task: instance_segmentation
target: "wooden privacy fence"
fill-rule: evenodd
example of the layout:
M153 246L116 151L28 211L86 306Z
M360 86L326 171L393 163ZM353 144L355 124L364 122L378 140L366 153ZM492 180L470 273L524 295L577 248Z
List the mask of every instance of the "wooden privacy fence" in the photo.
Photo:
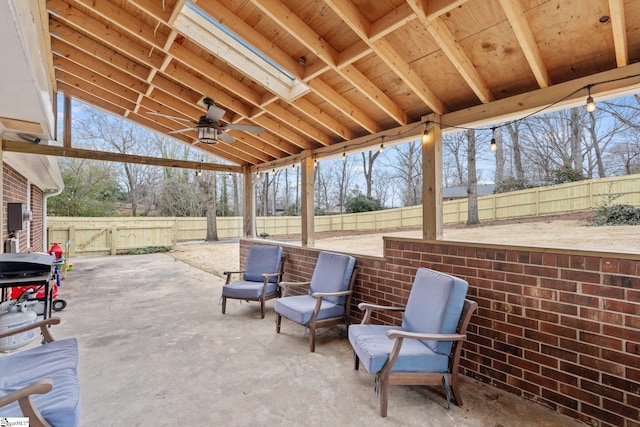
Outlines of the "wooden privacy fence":
M206 218L194 218L114 217L106 218L48 217L48 243L71 241L69 256L114 254L134 249L155 246L171 246L178 242L203 240L206 236ZM596 208L602 203L627 204L640 207L640 175L627 175L530 189L479 197L478 206L480 222L486 221L550 215L584 211ZM322 216L315 217L315 232L384 230L422 227L422 206L413 206L365 213ZM271 235L296 235L301 233L301 217L257 217L256 222L257 234L265 232ZM466 199L443 202L443 220L445 224L466 223L468 203ZM223 217L216 220L219 239L238 238L242 236L242 217Z

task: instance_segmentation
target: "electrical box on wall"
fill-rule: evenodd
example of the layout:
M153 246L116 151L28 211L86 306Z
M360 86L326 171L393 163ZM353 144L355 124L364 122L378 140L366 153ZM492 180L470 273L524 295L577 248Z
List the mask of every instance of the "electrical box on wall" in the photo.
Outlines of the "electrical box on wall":
M23 229L23 225L24 221L28 221L32 219L32 213L26 210L24 203L7 203L7 227L8 231L18 231Z

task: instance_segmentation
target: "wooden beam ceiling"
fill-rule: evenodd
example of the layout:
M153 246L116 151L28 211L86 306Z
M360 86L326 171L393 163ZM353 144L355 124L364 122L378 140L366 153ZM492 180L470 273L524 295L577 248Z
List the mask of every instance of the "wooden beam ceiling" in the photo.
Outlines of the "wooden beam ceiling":
M282 94L247 69L255 70L255 59L244 58L252 66L242 67L222 55L214 55L206 39L196 40L182 26L194 13L184 0L161 2L153 0L47 0L53 65L58 89L73 97L163 133L186 127L183 121L148 114L156 111L195 121L206 111L200 99L207 95L226 111L221 122L263 126L265 133L257 134L229 131L237 140L233 145L205 146L196 142L192 131L172 136L241 166L253 166L307 153L331 152L333 148L419 122L422 117L434 113L476 122L485 120L484 106L540 88L559 88L563 83L640 61L640 35L627 29L640 26L637 7L622 0L565 0L564 8L582 11L574 17L557 13L544 2L526 2L522 0L496 0L490 5L484 0L392 0L388 1L320 0L312 3L289 0L214 0L194 2L201 12L262 53L300 88L292 97ZM610 26L602 35L610 38L597 44L591 43L592 32ZM572 45L560 58L552 46ZM556 71L561 68L576 70L573 75ZM465 112L483 110L476 118ZM602 15L610 16L610 22L599 22Z

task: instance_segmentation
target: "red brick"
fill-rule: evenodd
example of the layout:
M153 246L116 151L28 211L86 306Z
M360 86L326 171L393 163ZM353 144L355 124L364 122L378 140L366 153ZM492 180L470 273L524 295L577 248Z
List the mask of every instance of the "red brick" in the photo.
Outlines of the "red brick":
M563 349L568 350L575 353L585 354L593 356L599 356L601 352L601 348L598 346L592 345L574 340L570 339L561 338L559 346Z
M506 278L507 282L515 283L520 285L537 286L538 278L534 276L532 276L517 274L507 273Z
M570 292L577 292L577 283L573 281L568 281L556 279L546 278L540 278L540 286L544 288L559 290Z
M540 301L538 298L522 296L523 295L507 294L507 303L536 309L540 307Z
M566 361L575 362L577 361L577 356L574 352L553 346L545 345L547 344L541 344L541 353Z
M571 316L561 316L560 324L567 327L594 333L601 333L601 325L599 322L595 322ZM584 310L591 310L589 309L581 309Z
M507 272L514 273L520 273L520 275L523 271L523 265L515 263L511 263L499 262L497 261L493 263L493 268L494 270Z
M602 384L616 388L625 391L629 393L637 393L640 386L636 381L631 381L621 378L603 373L602 376Z
M594 334L582 331L580 331L580 340L589 343L601 346L609 349L616 350L622 350L622 340L614 338L608 337L598 334Z
M618 273L623 275L627 275L634 276L638 275L638 262L634 260L628 260L622 259L618 261Z
M540 305L540 309L555 313L571 315L577 315L579 309L575 305L559 303L546 300L542 300Z
M603 400L603 408L608 411L621 415L628 418L638 420L640 413L638 409L628 405L605 398Z
M601 276L599 272L592 272L580 270L574 270L562 269L560 273L560 277L565 280L568 280L580 282L596 283L600 283Z
M541 371L541 375L545 377L551 378L557 380L558 384L559 390L562 391L563 385L578 386L578 379L573 375L555 369L551 369L547 367L542 367Z
M534 395L540 395L540 388L539 386L515 377L508 377L508 383L513 386L517 388L528 392Z
M632 330L628 329L605 324L603 327L603 335L615 337L635 342L640 342L640 331L636 330Z
M617 313L610 311L598 310L590 308L581 307L579 313L580 317L592 320L611 324L622 325L624 318L622 314Z
M562 394L549 390L542 388L542 397L550 400L560 405L576 410L578 409L578 401L569 397L566 395Z
M557 266L556 255L552 253L546 253L542 254L542 265L547 266L553 267Z
M495 330L504 332L511 335L519 336L523 336L523 328L518 326L507 323L499 322L494 322L494 328Z
M629 303L622 301L607 299L603 299L603 308L606 310L634 315L640 314L640 304L633 303Z
M546 377L528 371L524 371L524 380L539 385L544 388L551 390L557 390L558 384L554 379Z
M586 379L580 379L580 385L582 389L593 393L600 396L606 396L612 399L623 401L624 397L624 393L622 391L614 389Z
M602 280L602 284L606 285L617 286L625 288L631 288L640 289L640 277L625 276L621 275L603 274Z
M625 326L632 328L639 329L640 329L640 317L638 316L632 316L626 315L625 318Z
M581 365L592 368L599 371L608 373L617 376L624 376L624 366L618 363L601 359L602 358L593 357L585 355L581 355L579 360Z
M540 331L554 336L561 337L565 337L569 338L576 339L578 335L576 330L573 328L562 326L557 324L544 322L540 322Z
M586 404L581 406L582 412L597 419L608 423L614 426L625 427L625 422L623 417L601 409L597 407Z
M597 395L587 391L581 389L577 387L577 382L573 384L566 382L559 385L559 391L562 393L575 398L579 400L590 404L599 406L600 402L600 397Z
M618 259L603 258L601 262L601 271L604 273L617 273L618 271Z
M547 311L535 310L531 308L527 308L525 313L527 317L544 321L552 323L558 323L559 315L554 313L551 313Z
M558 337L554 335L532 330L526 329L524 332L524 337L538 342L542 344L542 343L553 346L557 346L559 341Z
M582 295L574 293L564 292L560 292L560 296L559 300L562 302L568 303L576 305L596 308L600 306L599 305L600 300L597 298L592 296Z
M540 277L557 278L559 274L557 268L546 267L542 266L530 265L524 265L524 273L528 275Z
M494 282L493 284L493 288L494 290L508 293L521 294L523 293L523 286L515 284L502 282Z
M600 374L598 371L591 369L585 367L574 363L570 363L565 361L560 361L559 368L560 370L577 376L578 377L585 378L592 381L600 381ZM583 382L581 380L581 385Z
M605 286L597 284L582 283L580 287L581 293L591 295L616 299L625 299L625 293L624 289L616 287L609 286Z

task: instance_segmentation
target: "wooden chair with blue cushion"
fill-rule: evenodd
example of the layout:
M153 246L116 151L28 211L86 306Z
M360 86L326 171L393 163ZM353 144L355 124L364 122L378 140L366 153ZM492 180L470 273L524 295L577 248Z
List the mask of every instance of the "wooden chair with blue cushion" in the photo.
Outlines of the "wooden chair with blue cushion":
M466 299L468 283L458 278L425 268L418 268L416 275L407 303L406 307L391 307L362 303L358 307L365 311L362 323L349 327L349 340L354 350L356 371L361 361L369 373L376 374L376 390L379 394L381 417L387 417L388 389L389 385L444 385L449 406L452 392L456 403L461 407L462 401L458 385L459 360L466 331L472 314L477 308L477 303ZM394 326L369 324L372 312L385 310L404 311L402 327Z
M265 318L265 301L280 296L280 290L279 283L282 277L284 260L282 247L278 246L264 245L254 245L249 248L244 270L240 271L230 271L222 273L227 276L225 284L222 291L222 313L225 314L226 310L226 301L228 298L249 301L259 301L261 305L261 318ZM241 281L231 283L232 274L243 274Z
M349 317L351 298L356 277L355 258L351 256L327 252L320 252L311 280L307 282L281 282L282 296L275 302L276 320L276 332L280 333L281 320L283 316L309 329L310 337L310 351L315 352L316 329L342 324L349 325ZM288 292L295 287L308 287L308 294L288 296Z

